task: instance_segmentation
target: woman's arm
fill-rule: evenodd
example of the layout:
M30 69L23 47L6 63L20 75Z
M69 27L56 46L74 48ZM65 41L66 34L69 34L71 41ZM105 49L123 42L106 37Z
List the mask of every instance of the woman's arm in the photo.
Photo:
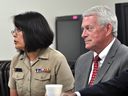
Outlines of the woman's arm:
M17 90L13 89L10 89L10 96L18 96Z

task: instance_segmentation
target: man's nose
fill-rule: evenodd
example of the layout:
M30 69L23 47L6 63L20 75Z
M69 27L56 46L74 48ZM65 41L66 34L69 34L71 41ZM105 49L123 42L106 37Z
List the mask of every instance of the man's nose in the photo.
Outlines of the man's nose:
M84 29L81 35L82 39L83 38L87 36L87 33L85 29Z

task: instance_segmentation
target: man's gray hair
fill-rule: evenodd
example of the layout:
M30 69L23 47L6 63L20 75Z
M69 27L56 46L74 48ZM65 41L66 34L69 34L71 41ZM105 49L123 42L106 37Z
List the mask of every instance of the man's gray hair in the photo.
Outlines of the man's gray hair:
M100 25L99 26L103 27L107 25L109 22L112 26L112 33L114 37L117 37L117 29L118 23L117 18L115 14L111 9L106 6L103 6L99 5L101 6L96 6L89 9L83 13L83 18L86 16L93 15L97 15L98 17L98 21L96 22Z

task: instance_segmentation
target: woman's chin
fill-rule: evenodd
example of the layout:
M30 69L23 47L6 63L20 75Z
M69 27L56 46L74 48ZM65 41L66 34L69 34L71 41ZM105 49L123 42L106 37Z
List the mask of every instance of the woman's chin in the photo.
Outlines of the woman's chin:
M15 46L15 49L22 50L22 49L17 46Z
M19 49L16 45L15 48L15 49Z

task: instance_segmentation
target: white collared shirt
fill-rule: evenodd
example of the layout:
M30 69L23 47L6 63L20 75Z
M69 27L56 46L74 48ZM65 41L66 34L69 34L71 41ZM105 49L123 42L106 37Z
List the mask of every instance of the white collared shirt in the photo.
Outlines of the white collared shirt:
M115 37L112 42L99 54L100 59L102 60L98 61L98 66L99 64L98 69L100 69L109 51L115 40ZM89 79L88 83L88 85L90 81L92 76L94 63L93 61L92 68ZM95 51L94 54L94 58L97 54L98 55Z

